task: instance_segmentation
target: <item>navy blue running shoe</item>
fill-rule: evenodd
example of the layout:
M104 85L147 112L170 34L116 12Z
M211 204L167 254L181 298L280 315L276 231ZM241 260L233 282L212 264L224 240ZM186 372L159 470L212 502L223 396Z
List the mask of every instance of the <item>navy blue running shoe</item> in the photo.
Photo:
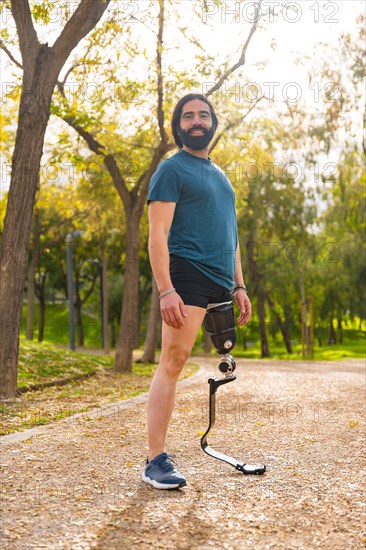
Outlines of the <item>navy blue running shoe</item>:
M182 474L175 469L174 465L174 461L171 456L164 452L163 452L150 461L146 460L146 465L144 470L142 473L142 480L147 483L158 489L175 489L186 485L186 480Z

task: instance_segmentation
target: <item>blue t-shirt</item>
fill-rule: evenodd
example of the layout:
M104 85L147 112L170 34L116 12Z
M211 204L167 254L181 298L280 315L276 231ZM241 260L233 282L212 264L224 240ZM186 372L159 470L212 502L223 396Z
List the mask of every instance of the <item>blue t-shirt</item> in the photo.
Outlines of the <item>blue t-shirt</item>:
M235 194L230 182L222 170L209 159L204 159L181 150L168 159L161 162L151 179L149 187L148 201L160 201L175 202L176 206L168 240L169 254L188 260L199 270L212 280L230 290L234 285L235 259L237 243L237 228L235 204Z

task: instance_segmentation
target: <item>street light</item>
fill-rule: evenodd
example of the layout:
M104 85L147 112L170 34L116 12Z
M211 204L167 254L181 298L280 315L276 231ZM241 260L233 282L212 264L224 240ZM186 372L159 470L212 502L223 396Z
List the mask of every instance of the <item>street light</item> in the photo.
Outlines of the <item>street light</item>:
M75 351L74 324L74 291L73 268L73 248L72 244L73 238L85 234L85 231L76 230L71 233L67 234L66 238L67 250L67 283L68 291L69 313L69 332L70 350Z

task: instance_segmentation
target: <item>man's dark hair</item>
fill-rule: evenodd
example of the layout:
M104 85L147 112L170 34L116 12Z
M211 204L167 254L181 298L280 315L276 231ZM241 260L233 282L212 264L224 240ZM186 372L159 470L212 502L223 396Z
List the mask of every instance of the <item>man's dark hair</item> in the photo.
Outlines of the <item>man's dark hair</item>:
M172 118L171 127L174 139L177 146L181 149L183 148L183 144L180 138L178 133L178 129L180 124L180 120L183 108L186 103L193 100L199 100L206 103L209 106L212 120L212 124L213 132L215 132L218 124L218 120L213 107L211 103L204 95L197 93L191 93L184 96L179 100L174 109Z

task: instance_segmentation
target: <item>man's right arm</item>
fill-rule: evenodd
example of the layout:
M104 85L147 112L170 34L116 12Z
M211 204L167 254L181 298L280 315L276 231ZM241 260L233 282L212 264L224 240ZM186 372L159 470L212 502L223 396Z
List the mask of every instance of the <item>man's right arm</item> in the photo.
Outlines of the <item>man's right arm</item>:
M151 266L160 295L173 287L170 276L169 267L168 235L172 223L176 205L176 202L155 201L151 201L149 205L149 242L148 247ZM176 328L180 328L184 325L183 317L187 317L184 310L184 304L179 295L175 291L162 298L160 304L163 321L170 326Z

